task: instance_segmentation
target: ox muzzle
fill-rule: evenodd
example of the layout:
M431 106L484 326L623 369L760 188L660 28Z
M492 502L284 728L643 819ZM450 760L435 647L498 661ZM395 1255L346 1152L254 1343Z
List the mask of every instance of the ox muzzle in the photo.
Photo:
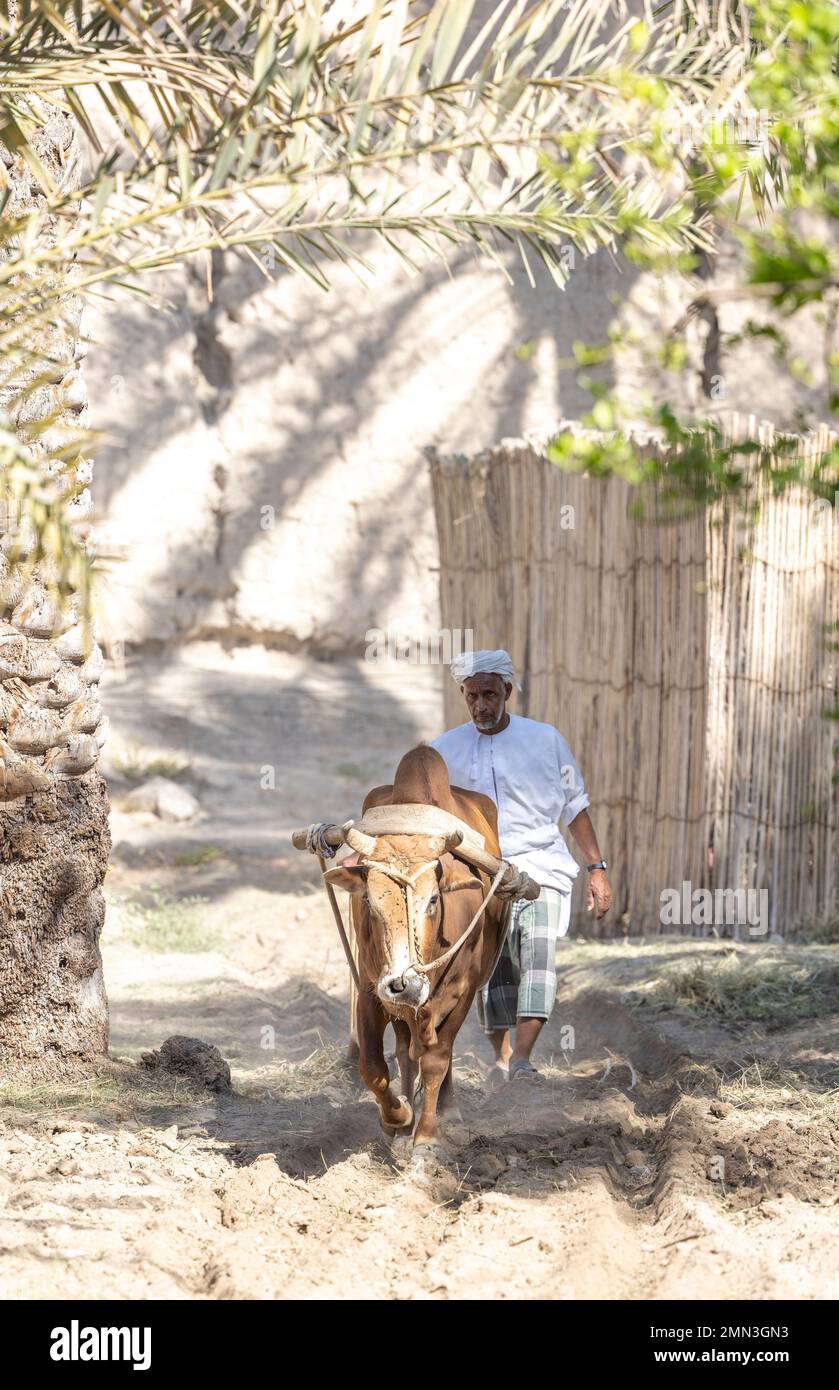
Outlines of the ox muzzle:
M399 972L389 967L385 969L376 986L376 992L383 1005L391 1012L404 1008L417 1009L427 1002L430 994L430 986L428 976L417 972L411 965Z

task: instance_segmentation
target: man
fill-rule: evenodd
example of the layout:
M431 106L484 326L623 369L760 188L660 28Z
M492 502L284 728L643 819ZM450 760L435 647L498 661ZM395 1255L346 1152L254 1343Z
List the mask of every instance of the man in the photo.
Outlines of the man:
M497 806L501 854L542 885L537 901L514 903L508 936L492 978L478 996L479 1017L496 1053L489 1084L511 1079L539 1080L539 1074L529 1061L535 1043L553 1008L556 995L555 944L569 928L571 890L579 869L559 830L560 820L568 827L582 853L588 869L588 905L601 919L612 904L612 893L588 809L589 801L579 769L562 735L552 726L506 712L514 684L521 690L507 651L482 651L459 656L451 664L451 674L459 683L471 719L430 742L446 762L452 784L489 795ZM515 1027L515 1046L510 1045L510 1029Z

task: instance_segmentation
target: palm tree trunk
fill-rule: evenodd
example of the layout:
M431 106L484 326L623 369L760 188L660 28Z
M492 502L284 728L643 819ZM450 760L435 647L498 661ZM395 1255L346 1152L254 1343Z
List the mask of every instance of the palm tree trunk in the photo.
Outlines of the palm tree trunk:
M5 560L16 518L0 516L0 1076L17 1072L45 1078L77 1075L107 1054L108 1017L99 942L104 917L103 882L109 849L107 790L96 766L105 730L97 693L103 658L77 621L72 600L62 613L43 583L43 570L25 578ZM8 388L0 397L0 405L20 437L51 415L50 432L82 423L86 402L81 376L80 303L72 292L72 267L66 267L60 314L45 331L38 350L49 360L49 381L23 398ZM76 128L67 116L44 104L44 123L37 145L37 155L58 182L71 176L79 155ZM10 187L7 214L24 213L38 207L43 195L30 169L21 158L0 145L0 181ZM79 457L60 469L72 498L68 508L86 541L84 516L89 509L90 462ZM61 230L50 217L40 234L57 241ZM26 438L32 455L45 452L46 444Z

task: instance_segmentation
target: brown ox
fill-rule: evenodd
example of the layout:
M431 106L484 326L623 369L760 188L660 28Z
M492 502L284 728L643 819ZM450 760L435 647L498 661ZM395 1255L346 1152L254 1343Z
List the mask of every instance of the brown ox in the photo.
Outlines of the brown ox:
M453 1109L452 1058L453 1042L479 988L487 981L498 954L507 919L507 902L491 897L478 927L447 963L426 973L415 968L438 959L466 933L490 886L493 874L450 851L450 835L382 833L364 840L363 848L326 872L328 881L349 891L359 974L359 991L356 1015L360 1076L378 1101L381 1126L388 1135L410 1135L414 1124L413 1099L418 1064L422 1082L422 1109L414 1133L414 1145L436 1143L439 1137L437 1110ZM435 807L452 814L484 837L485 851L500 860L495 804L485 795L450 786L444 759L431 747L416 747L402 758L393 784L374 788L364 800L363 815L376 807ZM394 1027L401 1094L395 1093L384 1057L383 1036L389 1021ZM533 889L527 881L519 881L518 891Z

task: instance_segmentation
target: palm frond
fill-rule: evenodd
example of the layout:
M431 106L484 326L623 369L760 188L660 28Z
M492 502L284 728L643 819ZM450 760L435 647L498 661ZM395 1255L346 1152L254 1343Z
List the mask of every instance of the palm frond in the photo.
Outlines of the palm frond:
M411 273L426 259L468 245L503 264L504 247L516 248L527 266L535 256L562 285L568 245L585 255L628 239L651 253L677 256L709 243L712 227L697 211L688 176L675 156L663 178L648 134L656 111L686 112L741 100L746 47L718 14L712 23L684 23L706 9L695 0L645 8L643 20L617 0L501 0L481 25L473 0L383 0L340 6L317 0L176 4L20 0L0 5L0 406L15 419L16 404L45 366L38 343L60 320L69 264L75 297L115 284L141 288L143 278L201 250L232 249L263 259L269 249L277 264L329 288L331 267L340 261L363 271L369 237L392 250ZM89 170L84 178L74 157L54 168L43 144L53 111L74 123L87 139ZM769 160L747 176L762 197L776 173Z

